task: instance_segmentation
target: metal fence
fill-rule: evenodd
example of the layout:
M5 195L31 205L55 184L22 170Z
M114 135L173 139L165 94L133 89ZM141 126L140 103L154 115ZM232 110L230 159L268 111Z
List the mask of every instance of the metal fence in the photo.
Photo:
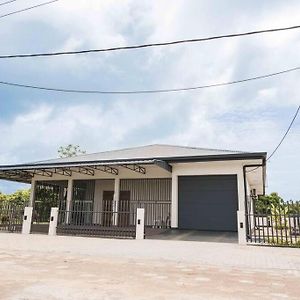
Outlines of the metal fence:
M24 205L13 205L9 203L3 203L1 204L0 205L0 231L9 232L21 232L22 228L23 219L24 213Z
M94 211L72 210L68 211L64 210L60 210L58 214L57 234L62 235L78 235L85 236L106 237L129 238L134 238L136 233L136 212L126 212L104 211Z
M170 228L171 226L171 202L169 201L131 201L130 204L130 211L136 211L137 208L144 208L145 210L145 226L147 227L158 228Z
M247 242L264 245L296 247L300 247L300 202L294 202L292 201L266 205L263 209L258 210L256 204L257 198L253 197L249 200L248 198L246 219L247 221Z

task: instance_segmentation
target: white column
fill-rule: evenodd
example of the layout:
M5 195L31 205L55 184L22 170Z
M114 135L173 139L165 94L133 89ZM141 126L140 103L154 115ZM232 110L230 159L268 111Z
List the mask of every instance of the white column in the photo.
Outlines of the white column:
M33 208L32 206L30 207L25 207L24 212L22 227L22 234L30 234L31 229L32 217Z
M247 223L246 225L245 208L245 192L244 181L243 172L241 171L237 174L238 184L238 209L237 214L238 234L238 240L239 244L246 244L246 229Z
M141 240L144 239L144 232L145 228L144 223L144 212L145 212L144 208L137 208L136 226L136 238L137 240Z
M35 179L32 179L31 184L30 194L29 205L31 207L33 207L35 198L36 183Z
M113 210L114 212L118 212L120 196L120 180L119 178L115 178L114 183L114 193L113 202L114 206ZM117 225L118 221L118 214L116 213L114 213L113 220L113 224L116 225Z
M245 211L238 211L237 213L238 231L238 243L244 245L247 243L246 238L246 224L245 215Z
M48 235L54 236L55 234L56 236L56 231L58 219L58 207L53 207L51 208L50 221Z
M178 228L178 176L174 174L172 174L172 190L171 209L171 228Z
M67 194L66 205L66 222L68 225L69 221L70 213L72 200L73 192L73 179L69 179L68 182Z

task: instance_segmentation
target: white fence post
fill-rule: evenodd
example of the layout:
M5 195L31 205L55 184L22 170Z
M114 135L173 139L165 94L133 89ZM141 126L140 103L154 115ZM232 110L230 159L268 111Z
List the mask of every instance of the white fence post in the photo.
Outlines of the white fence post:
M57 225L58 221L58 209L57 207L53 207L51 208L50 221L48 235L55 236L56 234Z
M243 245L247 244L246 237L246 225L245 211L237 211L238 230L238 243L242 245Z
M24 209L24 213L22 227L22 234L30 234L31 229L32 217L33 207L25 207Z
M145 212L144 208L137 208L136 221L136 239L139 240L144 239L144 230L145 232L144 227L145 229L144 222L144 216Z

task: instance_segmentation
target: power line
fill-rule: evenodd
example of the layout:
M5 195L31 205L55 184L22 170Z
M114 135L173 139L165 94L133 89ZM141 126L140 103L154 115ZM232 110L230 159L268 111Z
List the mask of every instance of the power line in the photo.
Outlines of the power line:
M170 89L140 90L115 91L95 90L83 90L71 89L59 88L47 87L17 83L4 81L0 81L0 84L10 86L22 88L26 88L49 91L65 93L70 93L93 94L147 94L162 93L166 93L186 91L196 90L208 88L218 87L236 84L256 80L263 79L294 71L300 70L300 66L293 68L277 72L249 78L227 82L211 84L207 85L202 85L191 87L187 87Z
M59 1L60 0L53 0L51 1L39 4L34 6L28 7L27 8L16 11L11 12L3 15L0 15L0 18L2 18L15 14L30 10L32 9L46 5Z
M8 1L0 3L0 6L12 3L12 2L16 2L18 0L12 0Z
M293 125L295 120L296 120L297 117L300 109L300 105L299 105L293 118L287 130L282 138L279 143L271 154L267 159L268 160L272 159L271 158L277 151L285 139Z
M299 113L300 109L300 105L299 105L289 125L286 131L278 144L267 159L265 160L268 161L269 161L277 151L280 147L287 136L293 125ZM247 173L254 171L261 167L257 167L246 172L249 172Z
M122 50L128 50L146 48L152 47L167 46L179 44L188 43L202 42L220 39L247 36L251 35L267 33L283 31L289 30L300 29L300 24L295 26L278 28L269 29L239 33L230 34L200 38L179 40L168 42L146 44L127 46L123 46L107 48L97 49L93 49L74 51L51 52L47 53L20 54L10 55L1 55L0 58L23 58L34 57L55 56L68 55L81 54L101 52L117 51Z

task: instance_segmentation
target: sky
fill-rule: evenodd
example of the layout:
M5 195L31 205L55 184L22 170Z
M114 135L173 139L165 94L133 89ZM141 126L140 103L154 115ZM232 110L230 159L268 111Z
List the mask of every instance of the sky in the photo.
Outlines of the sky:
M96 95L66 94L0 86L0 164L10 164L27 162L57 157L57 149L62 145L77 144L88 153L141 145L157 143L235 150L272 152L286 130L300 102L299 91L300 70L272 78L235 85L194 91L165 94L137 95ZM154 42L161 42L288 26L299 25L300 1L263 1L222 1L176 0L169 1L121 0L61 0L52 4L0 19L0 54L9 54L75 50L121 46ZM154 89L186 87L229 81L275 72L299 66L300 40L300 29L290 31L206 42L138 50L56 57L0 60L0 81L5 81L61 88L116 90ZM300 200L300 159L300 117L281 147L267 165L267 193L277 191L286 200ZM27 0L0 6L0 15L44 2ZM25 186L0 180L0 191L10 193Z

